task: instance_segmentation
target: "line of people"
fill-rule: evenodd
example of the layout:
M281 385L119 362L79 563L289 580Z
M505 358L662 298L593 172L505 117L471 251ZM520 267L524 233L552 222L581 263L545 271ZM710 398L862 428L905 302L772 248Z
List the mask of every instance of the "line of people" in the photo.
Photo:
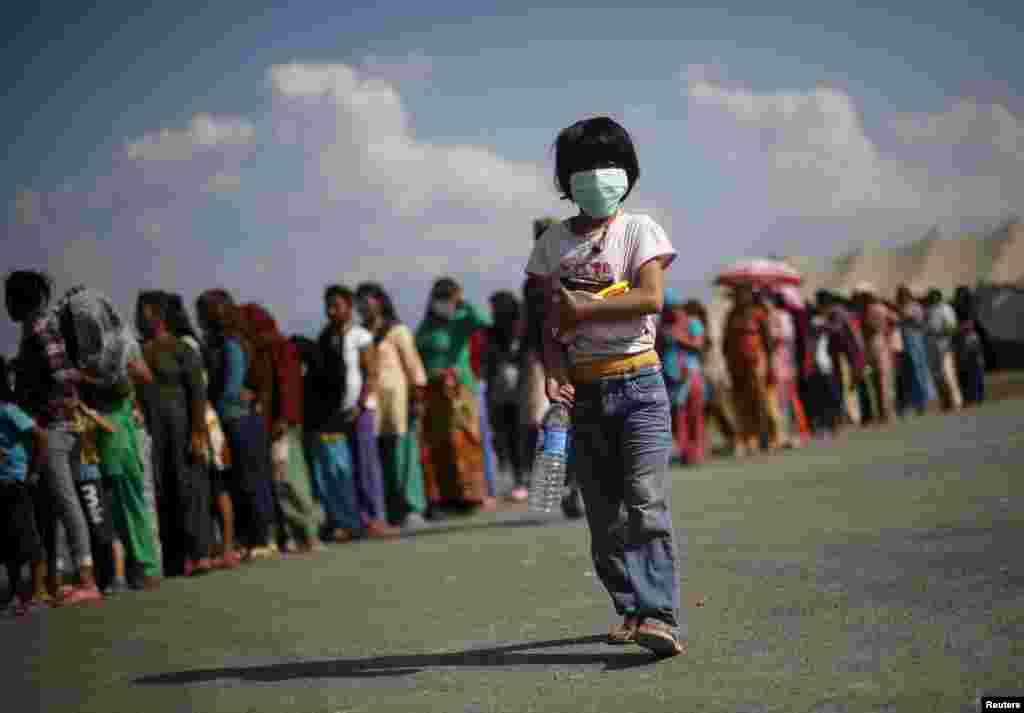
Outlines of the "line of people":
M52 605L95 601L133 589L157 588L163 576L188 576L237 567L245 560L314 555L327 542L393 537L451 514L495 509L499 498L525 502L530 459L546 404L539 358L539 332L529 335L521 301L511 292L495 293L490 302L495 321L463 297L461 286L448 277L434 283L426 315L415 332L400 321L390 296L380 285L328 286L324 292L325 325L316 339L284 335L265 306L239 303L223 288L204 291L195 302L199 331L192 326L181 295L147 290L138 295L133 331L122 328L108 299L81 287L55 301L50 278L35 271L18 271L6 278L5 296L10 317L23 327L18 356L3 368L0 401L0 516L6 525L1 551L11 584L7 612L22 613ZM58 530L63 530L74 567L70 584L62 584L57 559ZM32 580L21 585L25 568Z
M885 424L894 418L923 413L936 398L948 412L983 402L985 397L985 349L973 297L968 287L958 288L951 304L935 288L926 292L900 285L893 302L883 298L872 283L859 283L849 298L833 291L819 290L813 302L804 300L797 288L738 285L732 292L733 304L723 324L721 346L710 343L706 308L695 299L683 303L672 289L667 290L657 343L673 408L673 431L680 461L696 465L706 457L710 441L705 425L708 419L716 421L725 442L737 456L804 445L812 437L832 437L847 426Z
M98 351L120 368L80 367L89 332L69 325L68 305L92 305L81 287L54 301L48 276L23 270L6 278L5 295L9 316L23 326L19 355L0 377L0 517L6 525L1 550L12 586L7 611L17 614L55 604L87 603L134 588L158 588L162 577L236 568L245 560L314 555L327 542L393 537L451 513L495 509L499 498L525 502L532 460L547 407L542 338L549 295L537 279L527 278L520 296L506 290L490 296L491 319L448 277L433 284L425 317L414 332L400 321L388 292L376 284L328 286L324 292L325 325L316 338L283 335L269 311L258 303L240 304L223 288L203 292L195 302L199 331L191 325L182 296L154 290L139 293L135 317L136 349L106 336L102 300L80 320L96 325ZM735 288L721 346L711 343L705 306L667 289L656 342L672 407L672 429L680 462L698 464L709 451L708 419L713 419L735 455L800 446L812 437L834 435L847 425L885 423L895 416L924 411L936 397L951 411L984 400L984 354L971 295L962 287L951 305L934 289L924 296L902 286L891 303L865 282L848 298L823 290L807 303L794 288ZM71 585L61 583L56 543L62 528L74 565ZM32 579L14 597L24 568ZM534 239L549 226L537 220Z

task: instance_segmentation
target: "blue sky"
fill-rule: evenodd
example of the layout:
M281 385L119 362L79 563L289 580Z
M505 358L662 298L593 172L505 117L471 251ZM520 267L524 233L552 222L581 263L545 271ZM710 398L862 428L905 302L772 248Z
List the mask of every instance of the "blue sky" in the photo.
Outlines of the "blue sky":
M8 160L0 165L0 194L7 206L4 239L8 268L32 265L54 272L60 288L86 281L128 306L140 288L179 288L191 301L202 288L222 284L246 300L263 300L290 331L310 331L320 318L319 293L326 280L380 279L395 294L406 320L418 322L429 281L444 271L462 278L472 299L519 284L535 213L569 214L551 188L551 144L559 129L586 115L610 114L635 134L643 175L628 207L656 215L682 253L668 280L687 292L706 297L714 269L739 256L772 253L836 254L862 238L897 239L922 233L935 222L950 232L1023 204L1024 106L1018 43L1024 12L1010 3L954 7L922 2L894 3L896 8L822 2L721 3L715 8L551 8L524 2L489 7L478 3L247 3L244 15L231 3L162 3L131 8L111 1L87 11L52 3L10 21L0 60L6 100L0 119ZM15 330L2 319L0 349L11 351Z

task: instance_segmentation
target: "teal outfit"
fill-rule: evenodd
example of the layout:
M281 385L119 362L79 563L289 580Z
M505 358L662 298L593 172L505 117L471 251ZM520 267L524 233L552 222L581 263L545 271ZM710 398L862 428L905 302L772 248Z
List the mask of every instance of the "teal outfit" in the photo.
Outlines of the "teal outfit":
M451 320L442 320L430 314L421 324L416 332L416 345L421 357L429 379L433 379L437 374L446 369L454 369L459 382L477 392L477 382L471 366L470 355L470 339L476 331L490 327L491 323L476 307L469 303L463 303L456 311Z
M138 447L138 428L134 418L132 398L114 398L98 405L100 412L110 420L116 429L114 433L100 431L97 435L97 446L100 456L100 469L111 490L111 507L115 529L129 556L138 566L144 576L161 576L161 560L157 553L159 548L154 536L155 530L145 496L145 477L143 463Z
M0 459L0 482L24 482L27 478L30 455L26 444L30 439L30 435L36 426L32 418L20 408L11 403L1 403L0 408Z

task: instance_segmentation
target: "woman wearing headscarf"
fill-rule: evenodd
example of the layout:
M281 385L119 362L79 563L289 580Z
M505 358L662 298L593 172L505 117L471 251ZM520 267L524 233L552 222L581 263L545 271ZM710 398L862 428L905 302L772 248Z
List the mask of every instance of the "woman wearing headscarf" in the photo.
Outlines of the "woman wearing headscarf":
M212 568L209 553L211 534L209 483L205 472L208 444L205 412L207 401L200 357L167 328L167 297L163 292L150 291L139 294L136 309L136 324L143 337L143 353L156 380L142 391L153 448L152 455L155 475L160 495L159 504L165 573L191 575L209 572Z
M319 545L310 490L310 479L303 452L303 388L300 357L297 348L280 331L275 320L263 306L251 303L241 307L257 357L253 359L254 368L250 373L260 411L271 440L271 464L275 501L280 517L280 538L288 554L311 554Z
M381 286L373 283L364 283L357 288L356 298L365 326L373 335L377 356L377 406L376 413L379 450L389 521L409 527L422 524L427 508L417 432L427 380L425 370L410 329L400 321L390 296Z
M463 300L462 288L452 278L442 278L433 285L426 317L417 329L416 344L427 372L428 380L424 420L424 473L427 496L432 508L448 505L475 507L484 505L488 497L477 400L477 383L470 364L470 339L475 331L489 327L490 323L475 306Z
M265 492L270 482L269 444L265 421L252 402L243 392L247 380L251 351L240 311L230 294L220 288L202 293L197 301L197 314L206 338L210 399L218 413L233 457L227 485L232 496L237 529L247 556L269 557L267 549L274 514L271 503L269 510Z

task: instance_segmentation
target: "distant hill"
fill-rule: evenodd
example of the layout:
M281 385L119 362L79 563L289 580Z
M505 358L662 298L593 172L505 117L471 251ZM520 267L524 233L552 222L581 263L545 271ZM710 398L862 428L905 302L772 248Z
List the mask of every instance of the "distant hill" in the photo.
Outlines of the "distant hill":
M831 261L820 261L794 256L785 259L794 266L805 271L804 293L810 295L821 287L849 291L860 282L867 281L876 285L883 295L892 297L900 284L915 285L921 289L936 287L949 294L960 285L1005 284L1024 286L1024 223L1010 220L988 235L950 238L944 237L934 228L917 241L897 247L885 247L875 244L864 244L854 251Z

